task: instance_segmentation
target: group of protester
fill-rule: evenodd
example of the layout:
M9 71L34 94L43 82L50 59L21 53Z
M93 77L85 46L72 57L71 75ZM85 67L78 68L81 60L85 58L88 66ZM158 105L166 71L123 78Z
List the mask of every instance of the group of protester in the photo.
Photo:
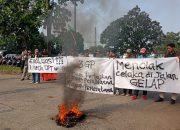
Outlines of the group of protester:
M38 49L36 49L34 50L34 54L31 53L31 51L24 48L21 55L22 59L21 58L22 63L21 66L22 74L21 81L22 81L27 77L28 80L30 78L30 74L28 72L28 59L31 58L37 58L41 56L42 57L47 57L48 55L48 54L46 50L47 49L43 49L42 53L40 54ZM148 55L147 50L146 48L141 48L138 56L133 55L132 51L131 49L127 49L126 53L124 54L123 58L152 58L152 55ZM123 89L123 93L120 95L125 96L131 96L132 101L133 100L138 99L139 91L140 90L134 90L134 92L130 89ZM175 50L175 44L173 43L171 43L167 45L167 52L164 57L175 57L177 56ZM32 73L32 83L36 84L40 83L40 73ZM177 98L177 94L175 93L173 93L171 97L170 102L171 104L175 104ZM154 101L156 102L160 102L164 101L164 94L166 93L161 92L157 100ZM108 52L107 53L107 57L111 58L115 58L116 57L115 53L112 52L114 51L110 51ZM143 100L147 100L147 91L143 90L142 98ZM49 74L44 73L43 75L42 73L42 79Z
M21 54L21 70L22 74L21 79L22 82L25 78L30 79L31 74L29 73L28 72L28 59L31 58L37 58L41 55L39 55L39 50L37 49L34 50L34 54L32 54L31 50L27 50L27 48L24 48L24 49ZM40 84L40 73L32 73L32 83L38 84L39 82Z
M132 54L132 50L131 49L127 49L126 53L124 54L123 58L152 58L152 55L148 55L148 53L146 52L148 52L146 48L141 48L139 52L139 54L140 55L136 56ZM123 89L123 93L120 95L125 96L131 96L132 101L133 100L138 99L139 91L140 90L134 90L134 92L130 89ZM164 57L177 57L175 50L175 45L174 43L171 43L167 44L167 52ZM159 95L158 99L155 100L155 102L160 102L164 101L164 94L165 94L164 92L160 92ZM177 98L177 94L175 93L173 93L170 100L170 104L175 104ZM114 58L116 57L115 53L114 53L111 51L110 50L107 54L108 57L110 58ZM143 91L142 97L140 97L144 100L147 100L147 91Z
M47 49L43 49L43 50L40 54L39 51L40 50L36 49L35 49L33 54L31 51L32 50L27 50L27 48L24 48L24 49L21 54L21 73L22 71L21 81L23 81L25 79L30 79L31 74L32 76L32 82L30 82L36 84L40 83L40 73L28 73L28 59L31 58L47 57L48 55L47 51L45 50Z
M32 50L27 50L25 47L21 54L21 69L22 73L21 80L22 81L25 79L30 79L30 76L32 76L32 82L30 83L39 84L40 82L40 80L42 76L42 80L46 80L47 81L52 80L56 80L57 78L57 74L51 73L42 73L40 76L40 73L28 73L28 59L31 58L47 57L48 57L48 53L46 49L43 49L41 53L40 53L38 49L35 49L33 54L31 51Z

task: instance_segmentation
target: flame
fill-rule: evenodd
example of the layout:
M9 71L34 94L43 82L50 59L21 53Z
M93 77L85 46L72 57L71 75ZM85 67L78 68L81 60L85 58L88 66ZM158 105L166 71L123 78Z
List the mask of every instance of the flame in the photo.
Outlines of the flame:
M83 114L79 109L77 104L75 103L73 103L70 111L74 113L75 113L78 118L82 116Z
M65 118L65 117L68 113L68 111L65 105L66 104L61 104L63 105L59 105L59 110L58 117L60 120L60 121L64 122Z
M59 119L60 123L64 123L66 119L67 117L68 119L68 114L72 113L75 114L76 118L80 118L83 114L79 109L77 103L72 103L71 107L68 109L68 107L64 104L59 105L58 121Z

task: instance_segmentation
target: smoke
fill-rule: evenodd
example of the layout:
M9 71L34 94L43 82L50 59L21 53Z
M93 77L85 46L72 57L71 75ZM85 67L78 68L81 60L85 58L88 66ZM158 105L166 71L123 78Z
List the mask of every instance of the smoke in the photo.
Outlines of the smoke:
M79 71L80 67L79 69L79 64L74 63L72 64L71 64L64 68L63 73L64 71L64 73L60 75L59 82L60 84L63 88L63 99L62 103L67 107L70 108L72 104L75 104L73 103L80 105L84 102L84 97L85 93L86 92L77 90L77 88L76 84L79 84L74 82L78 82L74 79L73 78L74 72L77 71L75 72Z
M96 77L99 77L100 69L101 68L95 68L90 72L83 72L85 71L81 68L80 70L81 65L75 60L74 62L67 66L63 69L63 73L61 74L60 75L59 82L58 82L63 88L63 95L62 104L63 104L69 108L71 107L71 105L75 103L76 104L80 105L84 102L85 92L86 90L85 86L92 86L96 87L97 83L99 82L99 78ZM89 79L90 80L95 82L85 82L85 79ZM80 89L80 90L77 89L81 88Z
M85 43L89 45L87 46L94 46L95 44L95 26L97 30L97 41L99 41L100 37L100 33L114 20L120 17L121 17L124 12L124 9L118 7L120 2L117 0L110 0L112 1L106 0L85 0L84 4L78 4L77 9L76 19L77 21L77 31L81 33L83 36L85 40ZM73 5L69 5L68 8L72 13L72 15L70 24L73 28L74 26L74 7Z
M180 1L178 0L172 0L174 1L166 0L145 0L147 1L141 0L85 0L84 4L79 4L77 7L77 30L82 34L85 39L85 42L91 44L88 46L90 46L94 45L95 37L95 25L97 29L97 40L101 39L100 38L100 35L105 28L113 21L121 17L126 14L128 14L126 13L137 5L141 8L141 10L146 12L146 13L150 14L150 18L159 22L163 26L163 30L167 31L167 30L171 31L180 29L176 27L180 25L178 21L180 17L178 12L180 11L179 7ZM70 9L72 13L72 26L73 24L73 17L74 19L73 10L74 12L73 7L72 5Z
M78 3L78 4L76 12L77 12L76 16L76 22L77 28L76 26L77 31L81 33L82 34L84 39L84 43L89 45L85 45L87 46L94 46L95 44L95 28L96 26L97 34L97 43L98 43L100 39L100 35L105 28L113 21L121 17L126 14L131 9L137 5L141 8L141 10L146 12L146 13L150 14L150 18L159 22L162 26L164 31L171 31L175 30L178 31L179 22L179 7L180 1L178 0L173 0L173 2L169 0L148 1L138 0L84 0L84 4ZM74 5L70 2L69 2L67 7L66 7L71 13L71 17L70 15L71 22L67 23L74 28ZM68 17L63 17L64 19ZM68 11L67 14L69 15Z

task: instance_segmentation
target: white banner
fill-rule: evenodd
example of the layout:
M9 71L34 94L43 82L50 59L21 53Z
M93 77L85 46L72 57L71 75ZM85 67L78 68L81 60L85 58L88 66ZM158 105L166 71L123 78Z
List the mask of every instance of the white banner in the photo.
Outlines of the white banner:
M114 86L119 88L134 89L152 91L168 92L175 93L180 93L180 70L179 59L175 58L160 58L130 59L114 59L104 58L82 57L73 57L67 56L69 57L54 57L32 58L28 60L28 71L31 73L57 73L61 72L64 67L68 65L72 65L73 63L77 63L80 67L80 69L76 71L72 74L72 82L69 82L69 87L74 87L80 90L82 90L97 93L113 94Z
M180 93L180 70L179 59L175 58L157 58L159 59L151 58L147 58L143 59L116 59L114 60L115 78L115 87L121 88L132 89L142 90L153 91L167 92L176 93Z
M68 65L71 65L73 63L77 63L80 67L80 69L74 71L73 75L72 73L71 81L68 82L68 87L75 88L79 90L81 90L95 93L112 94L113 94L114 90L114 86L113 67L113 61L112 59L104 58L80 57L67 57L68 63Z
M32 58L28 59L28 72L33 73L60 73L58 72L62 71L63 67L66 66L67 66L67 57L43 57L39 58Z

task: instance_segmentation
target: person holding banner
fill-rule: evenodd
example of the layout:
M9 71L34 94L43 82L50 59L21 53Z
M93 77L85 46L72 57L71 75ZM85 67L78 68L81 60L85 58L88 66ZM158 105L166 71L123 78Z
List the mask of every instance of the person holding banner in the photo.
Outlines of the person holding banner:
M127 49L126 53L125 53L123 58L134 58L133 53L132 55L132 50L131 49ZM121 96L131 96L132 94L132 89L123 89L123 94L122 92Z
M108 58L115 58L116 57L115 53L111 50L109 50L106 55L107 55Z
M45 81L49 80L48 73L42 73L41 76L42 76L42 80L46 80ZM42 57L48 57L48 51L47 53L46 49L43 49L42 53L41 54Z
M139 54L138 58L148 58L147 51L147 49L145 48L141 48L140 51L140 56ZM133 100L137 99L139 92L139 90L134 90L134 94L135 95L131 96L132 101ZM143 92L142 99L147 100L147 91L143 90Z
M176 57L177 56L175 50L175 44L174 43L171 43L167 44L167 54L166 52L165 57ZM170 104L175 104L177 98L177 94L175 93L173 93L170 100ZM165 93L164 92L160 92L159 97L156 101L155 99L155 102L160 102L164 101L164 95Z
M32 73L32 83L38 84L39 82L40 84L40 73ZM35 49L34 53L34 57L35 59L39 58L39 50L37 49Z

